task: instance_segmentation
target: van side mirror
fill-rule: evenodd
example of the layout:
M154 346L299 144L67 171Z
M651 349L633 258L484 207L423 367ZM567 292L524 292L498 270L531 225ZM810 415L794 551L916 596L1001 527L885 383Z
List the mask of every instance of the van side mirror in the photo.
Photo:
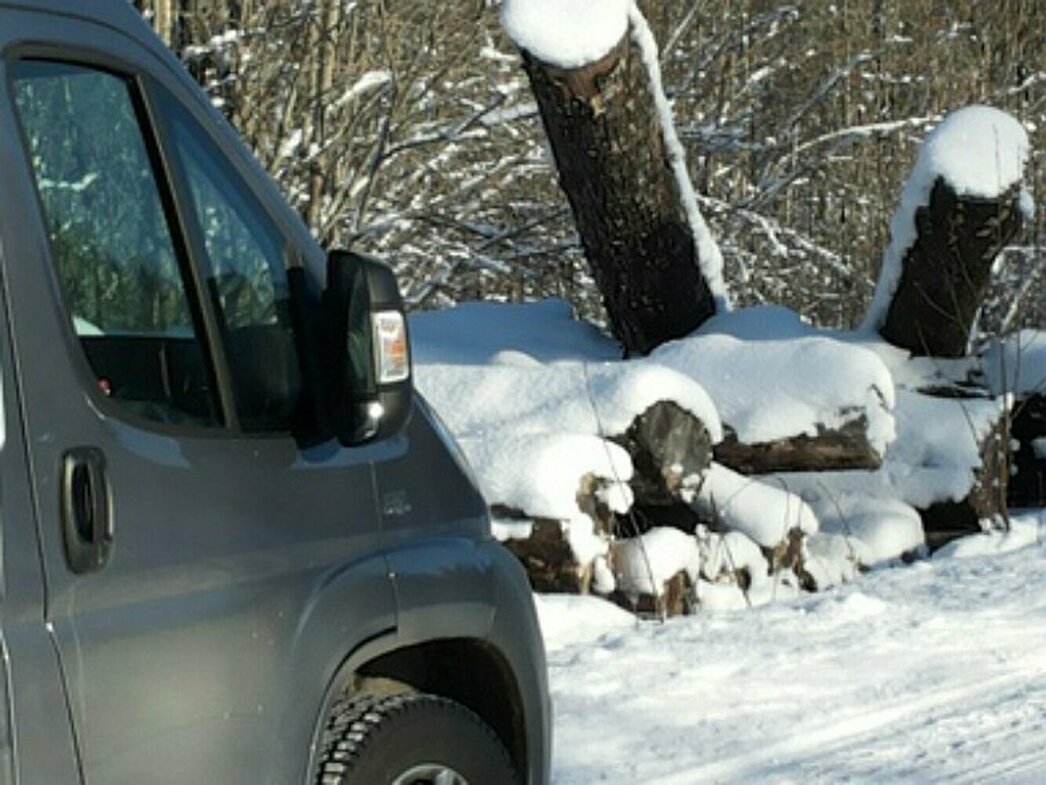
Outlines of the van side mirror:
M330 332L328 408L331 422L339 442L348 446L391 435L403 427L411 414L413 397L409 340L401 295L391 268L378 260L347 251L335 250L328 254L327 286L323 297Z

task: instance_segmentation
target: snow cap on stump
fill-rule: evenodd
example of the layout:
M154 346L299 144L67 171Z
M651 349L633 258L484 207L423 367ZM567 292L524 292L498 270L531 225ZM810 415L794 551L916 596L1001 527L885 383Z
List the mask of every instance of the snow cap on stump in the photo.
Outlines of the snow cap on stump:
M631 0L504 0L501 13L502 26L518 47L544 63L566 69L579 67L596 62L609 53L625 36L628 30Z
M905 185L899 206L893 218L890 229L891 239L884 256L882 268L875 295L864 325L865 331L873 331L882 326L901 277L903 260L917 240L916 211L928 204L935 183L940 177L960 196L984 199L998 199L1012 187L1022 181L1030 150L1028 135L1020 122L1007 113L991 107L975 105L952 112L928 135L920 147L915 166ZM1019 205L1028 222L1033 218L1034 205L1030 193L1022 189Z

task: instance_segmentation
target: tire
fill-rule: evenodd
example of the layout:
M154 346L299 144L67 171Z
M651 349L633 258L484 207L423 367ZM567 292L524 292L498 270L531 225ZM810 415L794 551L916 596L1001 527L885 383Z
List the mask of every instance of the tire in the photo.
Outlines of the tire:
M331 710L322 740L316 783L320 785L517 785L520 781L505 747L488 725L469 709L451 700L426 694L401 694L389 696L348 699L336 702Z

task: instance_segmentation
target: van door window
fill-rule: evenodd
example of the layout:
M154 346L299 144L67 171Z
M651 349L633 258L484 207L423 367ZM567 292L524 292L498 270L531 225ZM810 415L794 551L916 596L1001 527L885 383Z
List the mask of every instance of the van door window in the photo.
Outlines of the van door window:
M26 60L13 65L14 92L68 316L103 393L145 418L172 424L217 424L220 419L209 366L186 292L184 255L180 256L159 184L155 159L142 132L141 103L133 84L121 76L80 65Z
M223 336L241 428L248 431L292 431L303 386L291 319L290 292L284 259L284 238L207 135L169 95L161 94L162 115L168 120L170 137L193 203L193 213L209 264L206 280L223 328Z

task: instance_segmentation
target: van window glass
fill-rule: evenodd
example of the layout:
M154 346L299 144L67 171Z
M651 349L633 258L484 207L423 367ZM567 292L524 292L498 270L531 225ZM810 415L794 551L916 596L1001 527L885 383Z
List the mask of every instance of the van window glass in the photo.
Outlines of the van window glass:
M209 291L219 313L241 427L249 431L292 431L302 386L291 316L289 285L284 259L284 238L205 131L166 93L160 97L175 153L183 171L208 263L206 274Z
M103 392L144 417L172 424L216 424L219 419L208 365L192 317L179 259L152 160L143 133L135 87L125 78L89 67L45 61L20 61L13 66L15 100L24 133L68 315Z

